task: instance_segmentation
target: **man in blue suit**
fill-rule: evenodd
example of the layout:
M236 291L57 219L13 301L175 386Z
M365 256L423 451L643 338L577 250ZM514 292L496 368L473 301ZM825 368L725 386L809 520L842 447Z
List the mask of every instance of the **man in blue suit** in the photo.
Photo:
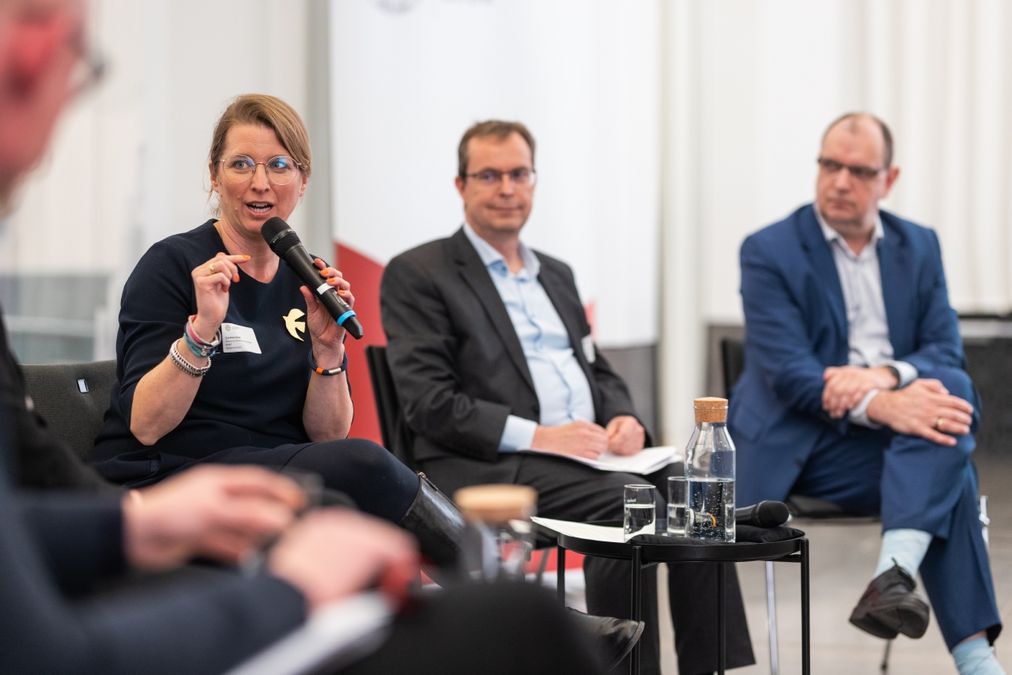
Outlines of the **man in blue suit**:
M745 369L731 397L730 426L738 447L738 503L787 498L789 492L824 499L854 514L882 514L883 536L878 568L850 618L854 625L879 637L922 636L927 626L930 610L914 589L919 571L944 637L961 673L1002 673L990 646L1001 630L987 554L978 517L976 473L971 459L979 408L976 391L966 372L956 315L949 303L937 234L878 208L900 175L892 160L892 136L886 124L871 115L853 112L834 121L822 137L815 201L745 239L741 249L741 288L746 326Z

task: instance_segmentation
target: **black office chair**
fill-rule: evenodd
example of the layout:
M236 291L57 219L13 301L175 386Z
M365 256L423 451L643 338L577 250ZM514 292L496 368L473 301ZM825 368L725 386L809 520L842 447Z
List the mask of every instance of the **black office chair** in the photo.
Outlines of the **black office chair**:
M116 384L116 360L52 365L26 365L22 367L27 391L37 411L45 421L50 430L73 449L82 460L88 460L95 439L101 428L105 413L109 406L112 392Z
M418 467L413 455L413 435L403 418L392 375L386 356L386 346L371 345L365 347L365 352L379 420L383 445L399 459L412 469L418 472Z

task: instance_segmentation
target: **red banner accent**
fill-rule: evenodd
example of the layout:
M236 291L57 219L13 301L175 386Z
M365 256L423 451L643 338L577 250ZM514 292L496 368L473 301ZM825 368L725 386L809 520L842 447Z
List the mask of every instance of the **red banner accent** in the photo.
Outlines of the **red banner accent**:
M347 339L346 346L349 362L348 375L353 394L355 413L350 432L351 437L364 438L381 444L382 440L373 390L370 379L364 350L367 345L386 345L386 340L381 323L379 299L379 289L384 265L341 243L335 243L336 265L352 284L352 291L355 297L355 309L365 334L361 340Z

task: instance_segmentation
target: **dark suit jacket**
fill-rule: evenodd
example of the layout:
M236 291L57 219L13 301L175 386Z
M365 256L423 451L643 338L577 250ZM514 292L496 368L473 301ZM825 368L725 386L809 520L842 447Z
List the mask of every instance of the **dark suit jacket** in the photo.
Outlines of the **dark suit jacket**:
M846 419L833 421L822 411L823 369L848 363L848 330L845 303L830 246L826 243L812 205L805 205L784 219L748 237L741 247L741 288L746 327L745 368L731 396L729 425L738 449L738 503L751 503L764 498L783 499L823 433L847 434L850 426ZM912 363L922 374L940 366L963 367L964 360L956 313L950 306L938 239L933 231L881 210L884 236L877 247L890 342L896 359Z
M415 435L413 450L416 461L454 458L471 480L511 482L515 476L516 456L497 452L508 414L537 421L541 411L524 354L505 307L481 259L461 228L451 237L430 242L395 257L386 267L381 284L382 321L388 340L388 358L406 422ZM539 280L565 325L577 359L590 383L597 423L604 425L616 415L635 415L626 385L594 346L594 361L589 362L581 347L583 338L591 334L570 267L558 260L535 251L541 265Z

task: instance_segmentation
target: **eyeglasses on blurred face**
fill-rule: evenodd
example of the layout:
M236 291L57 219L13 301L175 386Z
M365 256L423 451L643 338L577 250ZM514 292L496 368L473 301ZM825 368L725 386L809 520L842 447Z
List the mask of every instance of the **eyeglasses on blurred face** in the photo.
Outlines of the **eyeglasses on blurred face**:
M850 165L831 159L820 156L817 160L820 170L829 175L834 176L844 169L846 169L851 177L861 181L867 182L873 180L887 169L884 167L878 168L859 165Z
M232 183L239 183L251 181L258 166L263 164L269 183L278 186L290 184L300 172L303 166L287 155L277 155L263 162L258 162L246 155L238 154L220 160L224 178Z
M472 173L467 173L466 177L473 179L479 184L485 187L491 188L501 185L504 177L508 177L511 183L519 187L532 187L536 182L537 175L534 169L523 167L505 171L501 171L493 169L486 169Z

